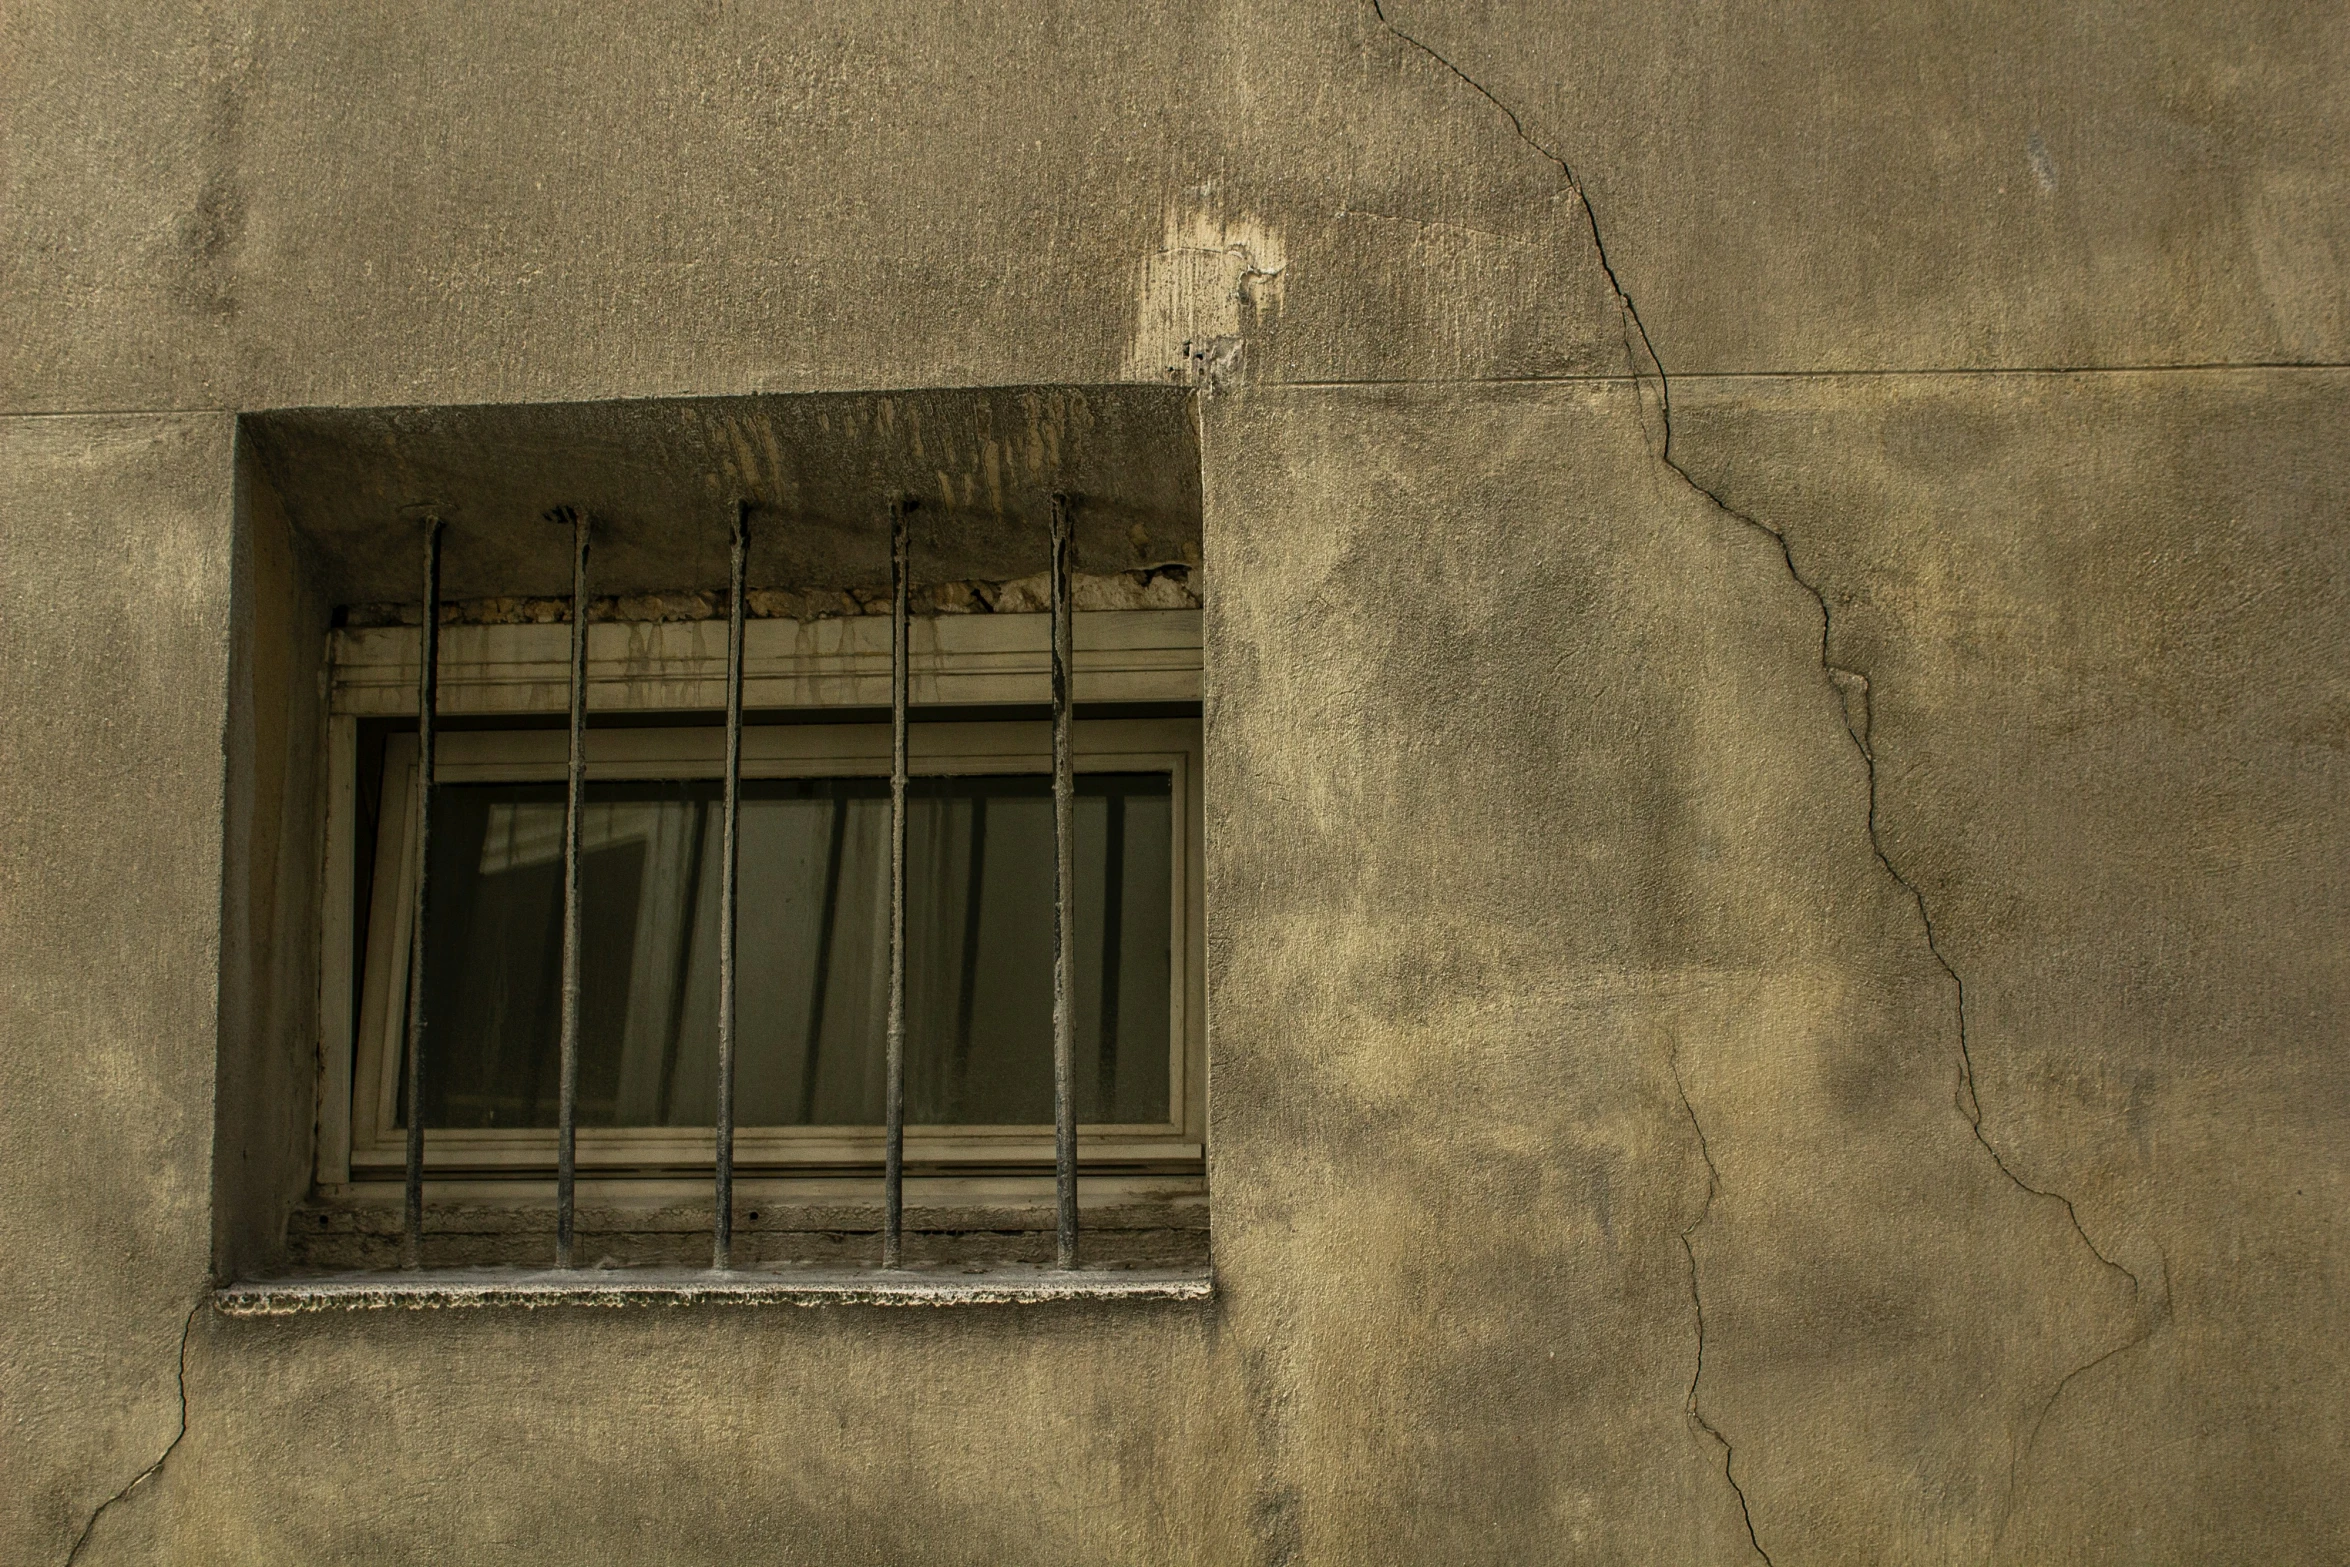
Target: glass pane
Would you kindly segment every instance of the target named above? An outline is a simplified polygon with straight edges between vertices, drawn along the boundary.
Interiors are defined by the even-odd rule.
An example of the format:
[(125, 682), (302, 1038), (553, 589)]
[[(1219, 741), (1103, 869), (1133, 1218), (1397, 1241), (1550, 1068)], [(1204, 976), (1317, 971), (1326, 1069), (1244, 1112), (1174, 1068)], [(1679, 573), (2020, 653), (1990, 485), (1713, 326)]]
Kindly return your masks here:
[[(885, 779), (745, 780), (743, 787), (736, 1105), (738, 1125), (878, 1125), (882, 1117), (888, 950), (888, 791)], [(1048, 776), (914, 778), (909, 805), (907, 1120), (918, 1125), (1051, 1123), (1052, 817)], [(582, 825), (583, 929), (579, 1121), (582, 1126), (706, 1126), (714, 1115), (721, 812), (717, 780), (590, 784)], [(432, 908), (426, 945), (428, 1127), (552, 1127), (556, 1117), (560, 994), (563, 792), (561, 784), (452, 785), (436, 795)], [(1171, 780), (1163, 774), (1082, 774), (1078, 781), (1077, 1041), (1080, 1120), (1157, 1124), (1169, 1118), (1172, 850)]]

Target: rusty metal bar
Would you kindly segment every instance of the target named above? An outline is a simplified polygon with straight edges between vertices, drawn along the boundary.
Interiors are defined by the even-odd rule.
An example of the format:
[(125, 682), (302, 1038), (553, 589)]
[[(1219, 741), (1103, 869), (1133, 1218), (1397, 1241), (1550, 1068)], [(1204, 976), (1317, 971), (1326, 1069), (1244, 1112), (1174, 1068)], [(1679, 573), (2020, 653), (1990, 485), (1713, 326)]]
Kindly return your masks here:
[(430, 874), (430, 839), (435, 778), (435, 722), (437, 714), (437, 648), (440, 593), (442, 519), (437, 514), (424, 517), (424, 571), (418, 694), (418, 745), (414, 824), (414, 893), (411, 924), (406, 1029), (406, 1074), (407, 1122), (405, 1130), (404, 1211), (402, 1266), (411, 1269), (421, 1267), (424, 1138), (423, 1057), (426, 1032), (425, 963)]
[(1053, 734), (1053, 792), (1056, 895), (1054, 910), (1055, 951), (1052, 1000), (1057, 1220), (1057, 1265), (1064, 1270), (1076, 1267), (1078, 1232), (1073, 990), (1074, 986), (1076, 884), (1072, 732), (1073, 593), (1071, 503), (1065, 494), (1052, 496), (1051, 539), (1051, 699)]
[(564, 881), (558, 1129), (556, 1268), (574, 1267), (576, 1132), (581, 980), (580, 840), (586, 778), (585, 721), (588, 614), (587, 579), (590, 523), (584, 510), (560, 507), (553, 518), (568, 523), (572, 531), (573, 573), (569, 699), (569, 752), (563, 848)]
[(902, 1265), (904, 1103), (905, 1094), (908, 730), (910, 635), (909, 552), (906, 501), (894, 498), (889, 505), (892, 558), (892, 644), (891, 913), (889, 990), (886, 1053), (883, 1267), (893, 1269)]
[(745, 609), (750, 503), (738, 502), (732, 535), (726, 710), (726, 766), (723, 801), (722, 864), (719, 953), (718, 1071), (716, 1097), (713, 1269), (732, 1268), (734, 1101), (736, 1051), (739, 833)]

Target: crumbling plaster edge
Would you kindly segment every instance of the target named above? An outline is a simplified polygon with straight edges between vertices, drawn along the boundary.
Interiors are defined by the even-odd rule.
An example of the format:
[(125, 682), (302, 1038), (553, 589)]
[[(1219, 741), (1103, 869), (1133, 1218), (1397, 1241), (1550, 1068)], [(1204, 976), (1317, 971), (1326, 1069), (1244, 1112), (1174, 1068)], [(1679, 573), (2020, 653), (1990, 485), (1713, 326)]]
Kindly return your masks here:
[[(1767, 537), (1776, 546), (1789, 579), (1816, 603), (1820, 618), (1819, 665), (1843, 709), (1847, 732), (1864, 767), (1867, 787), (1867, 838), (1879, 866), (1907, 894), (1918, 915), (1927, 951), (1952, 985), (1959, 1061), (1954, 1106), (1999, 1174), (2027, 1195), (2061, 1205), (2072, 1230), (2097, 1262), (2130, 1285), (2136, 1321), (2130, 1334), (2059, 1378), (2010, 1457), (2008, 1483), (1997, 1523), (2002, 1535), (2015, 1508), (2023, 1465), (2053, 1409), (2076, 1381), (2149, 1339), (2169, 1317), (2167, 1279), (2150, 1291), (2147, 1281), (2115, 1259), (2090, 1236), (2071, 1197), (2024, 1180), (1986, 1133), (1969, 1040), (1965, 981), (1946, 954), (1922, 890), (1890, 857), (1881, 827), (1879, 776), (1870, 731), (1870, 685), (1866, 673), (1833, 661), (1833, 615), (1823, 591), (1798, 567), (1789, 535), (1740, 509), (1693, 476), (1674, 455), (1670, 380), (1634, 301), (1614, 269), (1594, 207), (1573, 168), (1564, 157), (1533, 137), (1520, 114), (1443, 54), (1396, 24), (1387, 14), (1386, 0), (1369, 0), (1375, 18), (1385, 30), (1426, 57), (1502, 115), (1519, 141), (1556, 168), (1583, 212), (1593, 252), (1619, 306), (1630, 376), (1643, 392), (1654, 377), (1656, 426), (1651, 432), (1644, 406), (1643, 432), (1660, 464), (1719, 513)], [(1678, 1095), (1705, 1160), (1708, 1178), (1704, 1207), (1680, 1237), (1688, 1259), (1696, 1338), (1695, 1366), (1686, 1397), (1687, 1415), (1721, 1449), (1723, 1477), (1736, 1494), (1755, 1554), (1770, 1562), (1756, 1531), (1748, 1496), (1734, 1474), (1735, 1448), (1698, 1406), (1705, 1351), (1705, 1320), (1692, 1235), (1709, 1214), (1720, 1184), (1703, 1128), (1688, 1097), (1677, 1058), (1669, 1062)]]
[(1014, 1268), (967, 1275), (905, 1273), (892, 1277), (867, 1269), (776, 1273), (672, 1269), (555, 1271), (496, 1269), (350, 1274), (232, 1284), (212, 1293), (213, 1308), (228, 1318), (280, 1317), (322, 1312), (483, 1308), (849, 1306), (928, 1307), (1207, 1301), (1214, 1295), (1212, 1275), (1203, 1270), (1063, 1270)]

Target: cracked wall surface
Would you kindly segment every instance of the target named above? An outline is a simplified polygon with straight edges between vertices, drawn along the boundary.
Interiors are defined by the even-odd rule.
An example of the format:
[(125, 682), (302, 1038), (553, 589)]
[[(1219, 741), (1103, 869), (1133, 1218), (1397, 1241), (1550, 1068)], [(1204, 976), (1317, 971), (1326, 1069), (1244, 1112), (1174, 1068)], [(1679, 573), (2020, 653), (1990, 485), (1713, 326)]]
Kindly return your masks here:
[(0, 646), (18, 699), (0, 708), (0, 949), (0, 1194), (0, 1316), (8, 1345), (0, 1364), (0, 1482), (13, 1499), (0, 1530), (0, 1558), (33, 1561), (61, 1559), (91, 1514), (165, 1448), (179, 1422), (177, 1342), (208, 1277), (213, 1064), (221, 973), (223, 770), (232, 468), (228, 419), (194, 416), (20, 419), (0, 422), (0, 455), (10, 481), (0, 495)]
[(2065, 1392), (2020, 1460), (2008, 1546), (2019, 1560), (2082, 1554), (2080, 1516), (2114, 1508), (2106, 1551), (2126, 1559), (2195, 1560), (2253, 1552), (2269, 1527), (2312, 1559), (2338, 1552), (2350, 1524), (2313, 1457), (2339, 1430), (2344, 1066), (2338, 1039), (2343, 894), (2324, 845), (2338, 838), (2350, 651), (2343, 627), (2343, 371), (2015, 378), (1991, 387), (1932, 378), (1705, 389), (1682, 406), (1711, 462), (1706, 481), (1744, 505), (1791, 518), (1790, 547), (1819, 566), (1846, 656), (1873, 668), (1883, 834), (1934, 907), (1939, 940), (1967, 984), (1985, 1123), (2025, 1179), (2068, 1192), (2103, 1250), (2145, 1282), (2140, 1333)]
[(2337, 90), (2350, 63), (2350, 17), (2294, 0), (2252, 0), (2223, 7), (2070, 5), (2041, 0), (1855, 13), (1829, 0), (1763, 7), (1705, 3), (1634, 7), (1589, 0), (1383, 0), (1391, 17), (1512, 107), (1545, 144), (1572, 152), (1669, 367), (1683, 374), (2341, 362), (2350, 343), (2350, 306), (2340, 282), (2350, 237), (2350, 137)]
[[(2148, 1562), (2341, 1558), (2350, 1129), (2340, 848), (2350, 814), (2345, 231), (2350, 25), (2296, 6), (1953, 9), (1856, 21), (1845, 8), (1305, 2), (1120, 8), (710, 5), (658, 15), (606, 4), (385, 16), (296, 5), (19, 5), (6, 16), (0, 614), (12, 699), (0, 712), (0, 1494), (0, 1560), (571, 1561), (601, 1553), (854, 1562)], [(298, 1057), (299, 932), (264, 905), (301, 879), (299, 659), (266, 599), (305, 606), (238, 487), (233, 410), (1125, 381), (1200, 388), (1209, 784), (1211, 1306), (220, 1317), (201, 1305), (209, 1269), (268, 1251), (237, 1216), (285, 1172), (236, 1098)]]

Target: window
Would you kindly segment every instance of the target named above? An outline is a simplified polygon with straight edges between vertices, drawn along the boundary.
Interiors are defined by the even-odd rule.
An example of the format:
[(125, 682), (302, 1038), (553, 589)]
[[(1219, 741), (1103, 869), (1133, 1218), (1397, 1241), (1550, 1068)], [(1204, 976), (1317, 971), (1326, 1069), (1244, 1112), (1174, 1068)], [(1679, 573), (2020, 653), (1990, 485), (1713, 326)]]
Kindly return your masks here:
[[(888, 934), (890, 729), (883, 724), (800, 722), (747, 725), (743, 742), (734, 1159), (739, 1170), (868, 1171), (880, 1160)], [(1049, 1171), (1053, 1163), (1051, 1021), (1053, 857), (1049, 725), (1016, 718), (912, 725), (908, 863), (907, 1161), (910, 1172)], [(589, 730), (587, 806), (581, 822), (582, 969), (578, 1158), (581, 1169), (647, 1175), (709, 1169), (714, 1152), (721, 731), (675, 725)], [(567, 737), (561, 730), (460, 730), (440, 737), (425, 992), (432, 1032), (426, 1079), (427, 1169), (436, 1173), (542, 1172), (553, 1167)], [(1199, 729), (1194, 718), (1096, 719), (1077, 728), (1077, 1097), (1083, 1166), (1166, 1171), (1196, 1166), (1200, 1139), (1187, 1112), (1198, 1028), (1190, 993)], [(397, 1174), (404, 1159), (403, 1063), (412, 919), (414, 736), (396, 733), (385, 743), (355, 1064), (351, 1172)]]
[(1204, 566), (1198, 408), (1184, 387), (1032, 386), (388, 408), (281, 409), (239, 416), (240, 605), (230, 852), (259, 832), (232, 895), (240, 957), (215, 1060), (217, 1267), (254, 1311), (433, 1302), (489, 1290), (547, 1299), (1196, 1298), (1208, 1287), (1201, 643)]
[[(744, 630), (733, 1167), (751, 1193), (737, 1208), (871, 1201), (880, 1189), (889, 867), (891, 620), (867, 616), (749, 621)], [(1047, 614), (995, 613), (917, 618), (910, 624), (905, 1176), (913, 1205), (1035, 1211), (1057, 1194), (1050, 1009), (1054, 870)], [(580, 819), (581, 985), (575, 1159), (584, 1202), (697, 1203), (706, 1247), (715, 1139), (717, 890), (725, 735), (726, 623), (592, 621), (586, 653), (586, 789)], [(438, 1210), (543, 1210), (558, 1156), (554, 1109), (570, 626), (556, 623), (443, 625), (424, 977), (428, 1034), (422, 1170)], [(1198, 611), (1108, 610), (1074, 616), (1076, 1157), (1089, 1202), (1195, 1202), (1205, 1165)], [(396, 1203), (406, 1171), (406, 1006), (414, 930), (417, 629), (372, 624), (336, 630), (331, 643), (326, 1015), (349, 1023), (323, 1054), (318, 1180), (322, 1201)], [(507, 1225), (524, 1243), (463, 1253), (464, 1259), (540, 1261), (543, 1221)]]

